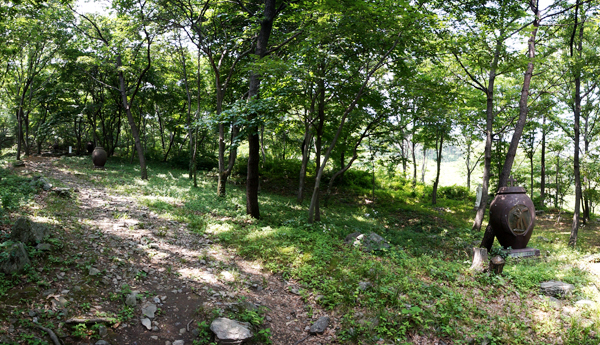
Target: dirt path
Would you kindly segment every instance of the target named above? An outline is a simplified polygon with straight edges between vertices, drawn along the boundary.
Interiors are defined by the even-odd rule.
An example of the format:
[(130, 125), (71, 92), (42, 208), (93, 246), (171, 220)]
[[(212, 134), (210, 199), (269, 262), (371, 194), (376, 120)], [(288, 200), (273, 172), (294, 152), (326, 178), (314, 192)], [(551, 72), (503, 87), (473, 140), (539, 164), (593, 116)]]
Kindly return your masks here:
[[(13, 314), (24, 307), (16, 302), (24, 290), (29, 291), (28, 313), (16, 315), (0, 324), (10, 340), (16, 340), (20, 332), (43, 334), (20, 326), (19, 318), (32, 319), (63, 312), (62, 320), (76, 318), (91, 319), (113, 314), (125, 315), (129, 320), (107, 325), (107, 334), (101, 338), (111, 344), (169, 344), (182, 339), (184, 344), (192, 344), (198, 333), (197, 322), (214, 320), (218, 309), (221, 313), (255, 307), (266, 308), (264, 328), (270, 328), (272, 344), (294, 344), (308, 335), (306, 328), (326, 313), (318, 308), (311, 293), (304, 301), (297, 293), (297, 286), (262, 271), (260, 264), (243, 260), (234, 252), (213, 243), (210, 237), (189, 232), (184, 224), (162, 218), (140, 204), (131, 196), (119, 195), (100, 187), (83, 174), (69, 172), (54, 158), (31, 157), (19, 171), (24, 175), (44, 175), (50, 180), (59, 181), (73, 190), (73, 197), (62, 200), (64, 208), (56, 212), (58, 235), (63, 244), (62, 249), (55, 248), (50, 254), (52, 263), (36, 267), (46, 286), (22, 286), (11, 291), (5, 301), (5, 310)], [(73, 329), (48, 316), (65, 344), (81, 344), (96, 343), (96, 339), (73, 336)], [(307, 337), (301, 344), (326, 344), (335, 342), (335, 330), (339, 322), (333, 314), (332, 323), (324, 334)], [(143, 306), (147, 307), (152, 305), (158, 307), (149, 330), (141, 324)], [(126, 296), (131, 293), (137, 294), (135, 306), (126, 308)], [(36, 199), (41, 208), (51, 192), (44, 192)], [(37, 213), (32, 208), (30, 217), (37, 221), (50, 221), (33, 216)], [(251, 304), (238, 303), (244, 299)]]

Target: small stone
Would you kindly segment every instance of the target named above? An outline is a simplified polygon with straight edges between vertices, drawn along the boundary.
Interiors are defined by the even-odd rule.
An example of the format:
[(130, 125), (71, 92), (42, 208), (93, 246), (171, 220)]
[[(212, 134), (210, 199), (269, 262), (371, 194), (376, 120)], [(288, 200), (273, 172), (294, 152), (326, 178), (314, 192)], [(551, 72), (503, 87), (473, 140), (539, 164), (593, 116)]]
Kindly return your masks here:
[(177, 340), (173, 342), (173, 345), (184, 345), (184, 340)]
[(160, 298), (155, 296), (153, 299), (154, 303), (161, 303), (161, 302)]
[(100, 325), (98, 329), (98, 333), (100, 337), (105, 337), (108, 333), (107, 327), (103, 325)]
[(199, 336), (200, 332), (199, 328), (195, 328), (190, 332), (192, 333), (192, 337), (195, 338)]
[(359, 284), (358, 285), (360, 290), (365, 291), (370, 287), (373, 285), (369, 282), (359, 282)]
[(90, 267), (89, 270), (89, 275), (92, 276), (96, 276), (96, 275), (100, 274), (100, 270), (96, 269), (97, 268)]
[(306, 326), (304, 330), (306, 332), (308, 332), (310, 330), (310, 326)]
[(154, 332), (158, 332), (160, 330), (158, 326), (154, 325), (152, 327), (152, 331)]
[(100, 340), (96, 342), (95, 345), (109, 345), (111, 344), (104, 340)]
[(312, 334), (316, 334), (323, 333), (328, 326), (331, 319), (327, 316), (323, 316), (318, 319), (310, 328), (310, 333)]
[(182, 335), (185, 334), (187, 332), (186, 328), (181, 328), (179, 332), (181, 336)]
[(134, 307), (137, 305), (137, 300), (136, 295), (132, 293), (127, 295), (125, 303), (127, 306)]
[(28, 312), (28, 315), (31, 317), (35, 317), (37, 314), (35, 311), (31, 310)]
[(166, 340), (165, 345), (171, 345), (173, 344), (169, 341), (167, 341)]
[(151, 336), (150, 338), (154, 340), (158, 340), (158, 336)]
[(156, 312), (157, 308), (158, 307), (154, 304), (149, 302), (147, 302), (142, 305), (142, 314), (148, 317), (149, 318), (154, 318), (154, 313)]
[(146, 318), (143, 318), (140, 320), (143, 326), (146, 327), (147, 330), (151, 330), (152, 328), (151, 322), (150, 319)]
[(270, 316), (266, 316), (266, 320), (270, 322), (271, 320), (272, 322), (272, 318)]

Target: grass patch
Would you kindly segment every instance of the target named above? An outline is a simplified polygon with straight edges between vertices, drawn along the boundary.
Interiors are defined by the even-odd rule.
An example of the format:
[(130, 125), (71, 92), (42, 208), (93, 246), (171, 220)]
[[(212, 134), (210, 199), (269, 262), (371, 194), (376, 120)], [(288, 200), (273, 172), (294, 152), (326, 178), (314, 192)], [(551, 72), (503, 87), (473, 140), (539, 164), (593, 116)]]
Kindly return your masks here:
[[(537, 259), (509, 259), (502, 276), (472, 273), (469, 269), (471, 248), (480, 241), (482, 233), (472, 233), (469, 228), (474, 215), (472, 195), (463, 189), (447, 187), (437, 205), (430, 205), (430, 187), (419, 185), (414, 189), (406, 181), (378, 176), (377, 180), (386, 182), (377, 186), (374, 201), (364, 176), (347, 175), (353, 179), (339, 186), (323, 209), (322, 222), (307, 224), (307, 205), (298, 205), (292, 197), (295, 181), (287, 170), (263, 176), (263, 190), (260, 197), (262, 219), (254, 220), (245, 215), (245, 198), (243, 189), (229, 184), (226, 197), (216, 198), (216, 180), (210, 172), (199, 174), (199, 188), (194, 188), (185, 171), (149, 161), (149, 180), (140, 180), (137, 165), (114, 159), (109, 160), (106, 171), (92, 170), (88, 160), (72, 157), (61, 160), (68, 166), (89, 175), (90, 179), (117, 192), (134, 196), (160, 217), (187, 223), (191, 231), (206, 234), (221, 244), (233, 249), (244, 258), (261, 262), (264, 268), (281, 275), (283, 279), (294, 279), (302, 283), (304, 298), (318, 303), (341, 316), (342, 329), (337, 331), (338, 339), (345, 343), (401, 343), (413, 341), (416, 337), (451, 340), (457, 344), (479, 343), (498, 344), (589, 344), (596, 343), (600, 315), (599, 308), (583, 309), (573, 306), (575, 301), (586, 298), (597, 301), (599, 279), (587, 269), (585, 256), (600, 246), (600, 231), (591, 224), (582, 230), (580, 247), (575, 251), (566, 247), (566, 225), (547, 218), (556, 214), (547, 214), (540, 218), (530, 245), (541, 250), (544, 256)], [(344, 237), (355, 231), (379, 233), (391, 243), (391, 249), (375, 253), (366, 253), (343, 244)], [(576, 285), (576, 292), (564, 300), (558, 309), (539, 295), (539, 283), (547, 280), (560, 280)], [(287, 187), (265, 185), (268, 180), (288, 181)], [(548, 236), (551, 242), (539, 239)]]

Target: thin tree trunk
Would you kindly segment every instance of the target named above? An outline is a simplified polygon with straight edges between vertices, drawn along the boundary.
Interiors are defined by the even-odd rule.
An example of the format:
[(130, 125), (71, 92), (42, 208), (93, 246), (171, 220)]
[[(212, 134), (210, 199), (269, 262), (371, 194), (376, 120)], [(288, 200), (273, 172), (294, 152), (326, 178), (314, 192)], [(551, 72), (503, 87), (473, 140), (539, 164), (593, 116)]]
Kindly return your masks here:
[(308, 163), (310, 158), (310, 150), (312, 139), (312, 132), (310, 131), (310, 127), (309, 123), (305, 123), (305, 134), (303, 143), (302, 148), (302, 162), (300, 171), (299, 176), (299, 188), (297, 198), (297, 202), (301, 204), (303, 202), (304, 194), (305, 181), (306, 177)]
[(423, 146), (423, 158), (421, 172), (421, 183), (424, 184), (425, 182), (426, 165), (427, 153), (427, 149), (424, 143)]
[[(119, 79), (119, 88), (121, 95), (122, 104), (126, 112), (127, 117), (131, 130), (139, 160), (141, 177), (143, 179), (148, 179), (145, 159), (142, 145), (139, 132), (131, 111), (131, 105), (127, 99), (127, 90), (125, 85), (125, 81), (123, 73), (120, 69), (118, 73)], [(117, 66), (121, 67), (122, 65), (120, 56), (117, 56)]]
[[(573, 159), (574, 169), (575, 195), (575, 200), (573, 220), (571, 228), (571, 232), (568, 244), (572, 247), (576, 246), (578, 234), (580, 211), (580, 206), (582, 195), (580, 168), (580, 158), (579, 154), (580, 146), (580, 125), (581, 103), (581, 72), (579, 66), (575, 66), (575, 94), (574, 117), (574, 155)], [(579, 28), (578, 57), (581, 58), (584, 25), (579, 23)], [(576, 13), (575, 11), (576, 21), (578, 16), (577, 12), (579, 4), (577, 1)], [(573, 30), (577, 30), (577, 21)], [(573, 57), (573, 51), (571, 49), (572, 55)]]
[(492, 145), (494, 114), (494, 88), (496, 73), (502, 47), (502, 42), (499, 38), (496, 45), (493, 59), (490, 68), (487, 89), (485, 90), (486, 96), (486, 137), (484, 153), (484, 166), (482, 180), (482, 198), (476, 213), (475, 219), (472, 228), (473, 231), (480, 231), (483, 221), (488, 201), (489, 185), (492, 163)]
[(439, 179), (441, 167), (442, 156), (442, 152), (444, 137), (444, 133), (440, 133), (439, 138), (436, 142), (436, 146), (440, 147), (436, 147), (437, 151), (437, 158), (436, 156), (437, 166), (436, 177), (435, 181), (433, 185), (432, 201), (432, 205), (435, 205), (437, 202), (437, 191), (439, 183)]
[[(536, 0), (533, 0), (531, 4), (535, 17), (533, 24), (534, 28), (528, 41), (529, 61), (527, 69), (524, 78), (519, 107), (519, 117), (505, 160), (499, 179), (498, 188), (505, 187), (512, 168), (516, 152), (526, 121), (528, 110), (527, 105), (530, 85), (534, 67), (535, 51), (535, 39), (540, 23), (540, 12)], [(490, 251), (494, 240), (494, 235), (492, 227), (488, 224), (480, 246), (486, 248)]]
[(545, 188), (546, 180), (546, 165), (545, 161), (546, 157), (546, 117), (544, 114), (543, 119), (542, 135), (541, 152), (541, 166), (540, 175), (541, 173), (540, 182), (540, 207), (545, 207), (545, 202), (546, 192)]
[(414, 135), (411, 141), (411, 151), (413, 167), (413, 175), (412, 184), (413, 190), (416, 186), (417, 180), (417, 167), (415, 150), (416, 148), (416, 144), (414, 140)]

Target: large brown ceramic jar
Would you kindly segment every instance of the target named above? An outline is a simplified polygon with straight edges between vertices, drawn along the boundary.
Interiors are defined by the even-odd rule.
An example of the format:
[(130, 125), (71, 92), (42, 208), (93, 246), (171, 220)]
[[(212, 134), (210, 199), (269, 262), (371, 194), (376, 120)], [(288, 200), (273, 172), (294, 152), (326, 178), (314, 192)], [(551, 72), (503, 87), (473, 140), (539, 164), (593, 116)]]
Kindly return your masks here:
[(520, 249), (525, 248), (532, 234), (535, 218), (535, 210), (532, 200), (526, 195), (524, 187), (501, 187), (490, 206), (490, 223), (499, 242), (504, 247), (512, 247), (512, 249)]
[(103, 168), (107, 160), (107, 153), (102, 147), (98, 146), (97, 146), (92, 153), (92, 160), (94, 164), (95, 168)]

